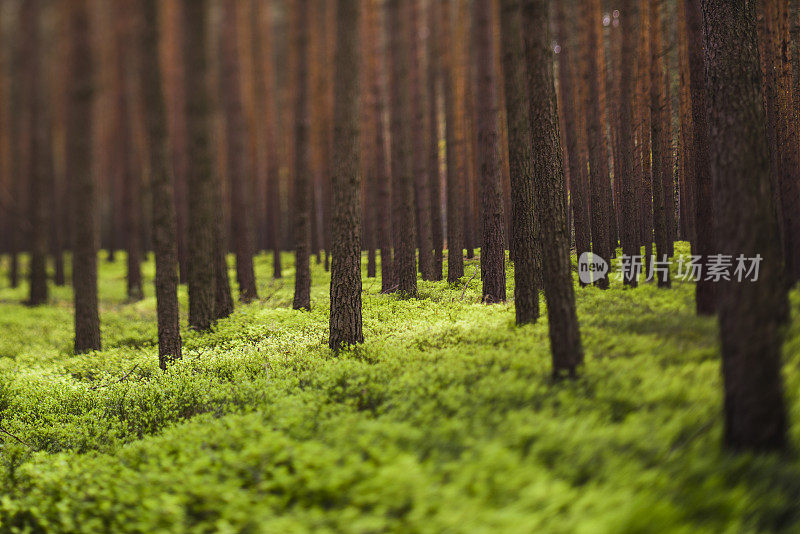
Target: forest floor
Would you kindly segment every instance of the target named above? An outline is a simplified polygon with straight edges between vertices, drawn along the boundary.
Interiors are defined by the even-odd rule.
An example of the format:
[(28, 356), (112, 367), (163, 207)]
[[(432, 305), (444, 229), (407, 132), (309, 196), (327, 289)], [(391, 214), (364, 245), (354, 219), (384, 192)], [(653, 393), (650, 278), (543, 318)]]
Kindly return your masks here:
[[(187, 331), (183, 312), (184, 359), (164, 373), (158, 370), (152, 260), (144, 265), (146, 300), (125, 303), (124, 258), (99, 264), (103, 352), (73, 357), (70, 289), (55, 288), (51, 306), (36, 308), (19, 306), (26, 289), (0, 289), (0, 531), (43, 532), (525, 532), (584, 533), (800, 531), (800, 462), (797, 455), (732, 455), (721, 452), (722, 398), (716, 320), (694, 317), (692, 284), (676, 281), (673, 290), (658, 290), (651, 283), (635, 290), (578, 289), (578, 308), (587, 359), (580, 379), (552, 382), (546, 318), (535, 325), (515, 328), (513, 304), (482, 306), (479, 276), (470, 280), (478, 263), (468, 263), (461, 285), (421, 282), (419, 300), (380, 294), (380, 281), (364, 278), (364, 346), (335, 355), (327, 348), (329, 275), (312, 261), (312, 312), (292, 311), (292, 255), (285, 255), (283, 280), (272, 281), (269, 255), (256, 258), (261, 301), (241, 306), (208, 335)], [(794, 446), (800, 443), (800, 294), (791, 295), (794, 319), (787, 334), (785, 375)], [(509, 297), (513, 295), (513, 267), (509, 265)]]

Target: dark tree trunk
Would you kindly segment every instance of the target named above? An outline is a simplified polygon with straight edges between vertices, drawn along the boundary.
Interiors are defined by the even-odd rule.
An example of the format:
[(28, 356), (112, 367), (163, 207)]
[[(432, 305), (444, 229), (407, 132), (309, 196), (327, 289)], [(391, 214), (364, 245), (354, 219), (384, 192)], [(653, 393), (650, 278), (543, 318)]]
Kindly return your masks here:
[(371, 54), (375, 62), (375, 68), (370, 79), (371, 105), (368, 114), (375, 132), (374, 188), (376, 201), (369, 208), (375, 221), (375, 225), (377, 245), (380, 251), (381, 285), (381, 292), (390, 292), (394, 285), (394, 271), (392, 257), (392, 236), (390, 211), (391, 207), (391, 179), (388, 169), (386, 149), (386, 135), (384, 118), (386, 102), (384, 87), (384, 48), (380, 37), (383, 32), (383, 19), (378, 5), (368, 1), (366, 16), (366, 23), (371, 27), (370, 41), (363, 44), (370, 49), (364, 53)]
[[(707, 114), (707, 101), (704, 58), (703, 19), (701, 8), (701, 0), (684, 0), (683, 5), (686, 13), (689, 56), (689, 75), (690, 81), (693, 130), (693, 155), (695, 186), (694, 194), (695, 204), (696, 240), (692, 244), (692, 254), (704, 257), (716, 254), (714, 230), (715, 224), (714, 192), (709, 159), (709, 138)], [(716, 284), (703, 278), (696, 282), (695, 296), (697, 313), (701, 315), (711, 315), (716, 313)]]
[(160, 13), (157, 0), (143, 0), (141, 16), (138, 21), (141, 26), (139, 36), (142, 53), (140, 68), (145, 103), (146, 123), (149, 145), (152, 204), (153, 243), (155, 255), (155, 289), (156, 293), (160, 367), (165, 370), (169, 362), (181, 358), (181, 338), (179, 321), (177, 239), (173, 184), (168, 165), (169, 154), (168, 147), (166, 104), (159, 64), (159, 29)]
[(343, 0), (338, 3), (337, 18), (337, 43), (335, 61), (334, 139), (332, 189), (333, 193), (333, 232), (330, 299), (330, 332), (329, 345), (332, 349), (363, 342), (361, 304), (361, 227), (360, 178), (358, 170), (359, 110), (359, 26), (360, 0)]
[(295, 48), (296, 60), (295, 126), (294, 135), (295, 146), (294, 204), (295, 286), (293, 308), (297, 310), (310, 310), (310, 269), (309, 262), (311, 242), (311, 175), (311, 140), (309, 135), (311, 114), (309, 97), (308, 64), (310, 58), (308, 42), (311, 12), (308, 0), (295, 0), (292, 4), (292, 42)]
[[(607, 190), (610, 186), (608, 171), (608, 156), (603, 122), (602, 77), (603, 70), (601, 66), (602, 41), (600, 33), (602, 15), (599, 0), (590, 0), (584, 4), (583, 17), (587, 41), (584, 52), (587, 58), (585, 74), (586, 84), (587, 137), (589, 156), (589, 169), (591, 189), (591, 217), (592, 253), (610, 262), (611, 255), (609, 229), (609, 210), (606, 204)], [(600, 289), (607, 289), (610, 283), (607, 276), (594, 281)]]
[(477, 126), (483, 221), (483, 235), (481, 253), (481, 271), (483, 283), (483, 301), (489, 304), (504, 302), (506, 297), (505, 249), (503, 208), (501, 180), (502, 176), (498, 127), (498, 106), (496, 69), (497, 51), (495, 42), (492, 0), (475, 0), (475, 28), (476, 46), (475, 63), (477, 74)]
[(220, 223), (215, 212), (216, 187), (211, 164), (210, 130), (211, 126), (209, 90), (207, 84), (207, 29), (206, 25), (207, 11), (207, 0), (183, 0), (182, 5), (184, 19), (183, 26), (183, 55), (185, 62), (185, 118), (187, 123), (188, 145), (190, 157), (187, 162), (188, 210), (188, 270), (189, 326), (200, 331), (210, 330), (215, 319), (215, 238), (216, 228)]
[(40, 13), (39, 0), (28, 0), (22, 4), (20, 25), (22, 41), (20, 47), (23, 70), (23, 90), (21, 96), (24, 103), (23, 112), (26, 124), (23, 131), (27, 138), (27, 149), (23, 151), (27, 158), (26, 168), (29, 188), (28, 195), (27, 224), (30, 255), (29, 276), (29, 296), (27, 304), (34, 306), (45, 304), (48, 299), (48, 292), (46, 267), (48, 248), (48, 233), (49, 227), (47, 159), (44, 153), (46, 129), (42, 109), (44, 105), (40, 31)]
[[(631, 104), (634, 100), (635, 88), (634, 70), (635, 60), (636, 27), (638, 16), (637, 0), (625, 0), (620, 9), (620, 23), (622, 27), (622, 47), (620, 67), (620, 100), (622, 104), (619, 108), (620, 142), (621, 146), (618, 173), (615, 175), (617, 186), (622, 188), (622, 242), (623, 254), (629, 257), (639, 256), (640, 246), (637, 225), (639, 214), (636, 182), (639, 178), (634, 171), (635, 144)], [(626, 273), (624, 283), (631, 287), (638, 287), (638, 276), (631, 270)]]
[(578, 118), (582, 109), (583, 99), (575, 93), (580, 93), (580, 83), (576, 84), (576, 72), (581, 70), (574, 65), (580, 60), (580, 54), (573, 55), (573, 47), (570, 42), (567, 24), (566, 10), (563, 2), (557, 2), (558, 40), (562, 45), (558, 56), (560, 77), (559, 90), (565, 123), (564, 128), (568, 158), (569, 174), (571, 178), (570, 194), (574, 224), (576, 253), (577, 257), (590, 251), (591, 241), (591, 227), (586, 184), (586, 166), (583, 159), (584, 150), (581, 146), (581, 122)]
[(779, 449), (786, 446), (787, 421), (781, 374), (781, 311), (786, 305), (786, 295), (782, 280), (777, 224), (770, 191), (770, 159), (767, 141), (754, 3), (743, 0), (702, 0), (705, 34), (705, 58), (708, 93), (709, 149), (712, 174), (717, 203), (717, 236), (719, 253), (752, 258), (759, 254), (762, 258), (758, 282), (732, 280), (721, 284), (718, 303), (725, 389), (725, 443), (729, 448), (750, 450)]
[(448, 267), (447, 282), (454, 283), (464, 276), (464, 262), (463, 258), (464, 240), (463, 227), (464, 193), (461, 186), (462, 176), (465, 171), (465, 142), (464, 138), (462, 108), (463, 100), (458, 78), (459, 68), (459, 61), (454, 44), (453, 30), (451, 21), (453, 0), (443, 2), (441, 8), (442, 54), (444, 89), (446, 133), (446, 194), (447, 198), (446, 215), (448, 258)]
[(226, 0), (223, 7), (223, 18), (220, 35), (220, 45), (222, 66), (220, 80), (227, 149), (225, 151), (227, 174), (230, 182), (232, 229), (236, 262), (237, 279), (239, 286), (239, 299), (246, 304), (258, 298), (253, 262), (254, 248), (254, 237), (252, 219), (251, 186), (252, 178), (246, 165), (245, 150), (246, 125), (244, 118), (240, 77), (240, 66), (238, 41), (237, 0)]
[(577, 316), (573, 282), (569, 254), (569, 235), (566, 223), (565, 187), (553, 74), (553, 62), (549, 30), (549, 0), (523, 0), (523, 28), (536, 28), (541, 31), (524, 31), (528, 70), (528, 92), (531, 98), (530, 115), (533, 146), (533, 165), (535, 209), (540, 225), (542, 252), (544, 290), (547, 304), (550, 342), (553, 361), (553, 372), (556, 377), (564, 373), (573, 376), (583, 361), (583, 351)]
[(440, 9), (439, 2), (429, 2), (427, 24), (427, 88), (428, 124), (428, 166), (430, 174), (430, 202), (432, 234), (434, 253), (432, 271), (432, 279), (436, 281), (442, 280), (443, 266), (443, 253), (444, 243), (441, 196), (440, 134), (439, 119), (439, 93), (442, 74), (441, 70), (438, 28), (440, 16)]
[(683, 239), (691, 242), (693, 248), (697, 241), (696, 212), (696, 194), (694, 134), (694, 125), (692, 117), (692, 105), (689, 48), (689, 35), (685, 9), (682, 2), (677, 6), (678, 20), (678, 33), (677, 37), (679, 45), (680, 67), (680, 158), (679, 171), (681, 176), (680, 181), (680, 211), (682, 235)]
[(430, 185), (435, 169), (429, 168), (428, 137), (430, 130), (427, 123), (428, 115), (426, 94), (427, 86), (427, 73), (423, 68), (421, 57), (423, 51), (422, 42), (422, 21), (420, 0), (407, 0), (411, 16), (409, 42), (411, 95), (412, 133), (412, 165), (414, 176), (415, 213), (416, 217), (418, 257), (419, 270), (423, 280), (433, 280), (433, 241), (430, 202)]
[(650, 89), (652, 81), (650, 77), (650, 14), (651, 5), (648, 1), (641, 4), (640, 17), (639, 80), (640, 78), (639, 109), (641, 173), (641, 180), (639, 184), (641, 243), (645, 248), (645, 269), (647, 269), (653, 253), (652, 247), (653, 241), (653, 194), (651, 122)]
[(392, 216), (395, 274), (399, 293), (404, 296), (417, 296), (417, 283), (415, 259), (415, 236), (413, 190), (414, 182), (411, 161), (411, 124), (407, 113), (411, 108), (411, 90), (409, 81), (410, 67), (410, 5), (400, 0), (388, 0), (386, 4), (389, 33), (389, 50), (391, 54), (391, 151), (392, 187)]
[[(667, 192), (664, 187), (667, 182), (666, 174), (671, 171), (664, 166), (667, 161), (665, 155), (669, 134), (669, 118), (666, 111), (667, 104), (664, 92), (664, 84), (665, 74), (661, 35), (661, 14), (662, 4), (660, 0), (651, 4), (650, 9), (650, 51), (651, 55), (650, 68), (650, 97), (651, 119), (652, 160), (653, 206), (656, 253), (656, 261), (664, 261), (668, 256), (668, 234), (665, 196)], [(666, 276), (656, 274), (658, 287), (671, 287), (668, 271)]]
[(75, 309), (75, 334), (74, 351), (78, 354), (101, 349), (100, 323), (98, 309), (97, 278), (97, 232), (95, 186), (91, 170), (91, 120), (87, 119), (91, 114), (93, 91), (92, 51), (90, 41), (90, 30), (87, 0), (71, 0), (70, 18), (69, 85), (68, 128), (67, 137), (67, 172), (71, 190), (73, 233), (73, 255), (72, 268)]
[(535, 225), (533, 203), (534, 197), (532, 160), (533, 155), (530, 102), (528, 91), (528, 74), (525, 61), (525, 46), (522, 36), (522, 22), (519, 0), (503, 0), (501, 4), (501, 40), (505, 88), (506, 114), (509, 138), (509, 157), (512, 205), (511, 243), (514, 251), (515, 277), (514, 297), (516, 313), (516, 324), (521, 325), (535, 322), (539, 315), (539, 296), (536, 272), (542, 268), (535, 262)]

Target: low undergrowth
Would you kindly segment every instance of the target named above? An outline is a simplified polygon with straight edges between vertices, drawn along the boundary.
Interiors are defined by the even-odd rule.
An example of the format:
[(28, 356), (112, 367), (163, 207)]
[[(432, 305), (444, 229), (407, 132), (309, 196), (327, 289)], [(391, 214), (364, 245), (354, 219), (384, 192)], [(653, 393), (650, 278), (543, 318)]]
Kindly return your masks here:
[[(262, 254), (256, 264), (261, 300), (238, 309), (207, 335), (184, 330), (184, 359), (164, 373), (158, 370), (152, 261), (145, 264), (146, 300), (125, 303), (123, 261), (101, 262), (100, 289), (104, 351), (82, 356), (71, 355), (72, 325), (69, 288), (55, 289), (51, 306), (32, 309), (20, 305), (26, 288), (0, 289), (0, 531), (41, 532), (304, 532), (730, 532), (797, 531), (800, 527), (800, 462), (792, 455), (732, 456), (721, 451), (721, 380), (715, 321), (693, 315), (693, 285), (679, 281), (667, 292), (648, 284), (636, 290), (583, 288), (576, 292), (587, 361), (579, 380), (552, 382), (546, 320), (520, 329), (514, 325), (513, 305), (480, 305), (480, 282), (470, 263), (460, 284), (421, 282), (419, 300), (380, 295), (380, 281), (364, 278), (364, 345), (335, 355), (326, 347), (329, 275), (312, 264), (312, 312), (292, 311), (292, 256), (284, 257), (285, 279), (271, 280), (270, 259)], [(800, 433), (800, 321), (795, 320), (787, 331), (785, 378), (795, 445)], [(513, 295), (513, 266), (509, 265), (509, 296)], [(797, 294), (793, 294), (793, 312), (800, 311)]]

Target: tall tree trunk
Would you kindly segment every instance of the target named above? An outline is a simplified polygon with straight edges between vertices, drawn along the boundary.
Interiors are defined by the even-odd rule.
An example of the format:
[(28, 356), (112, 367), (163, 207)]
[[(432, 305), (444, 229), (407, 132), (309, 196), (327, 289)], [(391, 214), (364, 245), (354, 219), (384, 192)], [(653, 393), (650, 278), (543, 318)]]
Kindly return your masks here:
[(227, 145), (226, 156), (226, 168), (230, 184), (232, 227), (236, 264), (237, 279), (239, 286), (239, 299), (246, 303), (258, 298), (253, 262), (254, 248), (254, 239), (252, 221), (251, 185), (252, 179), (246, 165), (245, 150), (246, 125), (244, 119), (241, 84), (240, 59), (237, 10), (238, 0), (226, 0), (223, 7), (223, 17), (220, 35), (222, 56), (221, 83), (221, 92)]
[[(603, 116), (603, 105), (602, 97), (604, 93), (602, 86), (604, 70), (601, 65), (602, 41), (600, 31), (602, 15), (599, 0), (588, 0), (583, 6), (584, 31), (587, 39), (585, 50), (586, 58), (585, 80), (586, 86), (587, 134), (589, 157), (589, 168), (591, 187), (591, 209), (592, 253), (608, 261), (611, 256), (609, 229), (609, 208), (606, 204), (607, 191), (610, 186), (608, 171), (608, 157)], [(594, 281), (600, 289), (607, 289), (610, 283), (607, 276)]]
[[(650, 68), (650, 96), (651, 118), (652, 161), (653, 206), (656, 253), (656, 261), (664, 261), (668, 256), (668, 236), (664, 185), (667, 181), (664, 175), (670, 171), (665, 167), (666, 159), (664, 153), (668, 142), (669, 132), (669, 118), (666, 112), (667, 103), (664, 93), (664, 81), (665, 74), (661, 35), (661, 10), (664, 4), (660, 0), (651, 4), (649, 13), (650, 19), (650, 51), (651, 55)], [(667, 270), (665, 275), (657, 276), (658, 287), (672, 287)]]
[(159, 64), (160, 14), (157, 0), (142, 0), (140, 17), (137, 22), (141, 25), (139, 40), (141, 52), (139, 69), (141, 73), (146, 115), (146, 122), (149, 145), (152, 203), (153, 242), (155, 255), (155, 284), (159, 347), (159, 366), (165, 370), (168, 363), (181, 358), (181, 340), (179, 320), (177, 240), (174, 189), (169, 167), (166, 103)]
[[(703, 29), (703, 15), (701, 9), (701, 0), (684, 0), (683, 5), (686, 13), (688, 37), (689, 63), (693, 132), (693, 155), (695, 186), (695, 205), (696, 239), (692, 244), (692, 254), (701, 256), (705, 258), (717, 253), (714, 231), (715, 221), (714, 192), (710, 164), (706, 81), (705, 76)], [(697, 313), (701, 315), (711, 315), (716, 313), (717, 284), (703, 277), (696, 282), (695, 297)]]
[(579, 95), (581, 82), (576, 83), (581, 68), (574, 64), (581, 61), (580, 54), (572, 54), (575, 49), (570, 39), (567, 24), (566, 10), (563, 2), (557, 2), (558, 41), (561, 47), (558, 57), (560, 78), (559, 89), (562, 110), (565, 122), (564, 126), (569, 169), (571, 180), (570, 195), (574, 224), (576, 253), (577, 257), (590, 251), (591, 241), (591, 227), (586, 184), (586, 167), (583, 157), (585, 148), (581, 147), (582, 134), (580, 117), (583, 106), (583, 100)]
[(400, 0), (387, 0), (387, 21), (389, 29), (389, 48), (391, 55), (391, 151), (392, 185), (392, 217), (395, 273), (399, 294), (406, 296), (417, 296), (417, 282), (414, 250), (416, 244), (414, 218), (413, 189), (413, 175), (411, 163), (411, 124), (407, 115), (411, 102), (411, 90), (409, 81), (410, 59), (410, 5)]
[(494, 32), (492, 0), (475, 0), (475, 28), (476, 46), (475, 63), (477, 74), (477, 122), (478, 144), (483, 220), (483, 235), (481, 253), (481, 271), (483, 283), (483, 301), (490, 304), (504, 302), (506, 297), (505, 251), (503, 207), (501, 180), (502, 176), (498, 127), (498, 115), (497, 80), (495, 65), (497, 54)]
[(505, 84), (505, 99), (509, 138), (509, 157), (512, 203), (511, 243), (514, 251), (515, 277), (514, 299), (517, 325), (535, 322), (539, 315), (539, 296), (536, 273), (542, 267), (535, 262), (534, 234), (538, 229), (535, 222), (533, 204), (534, 195), (532, 159), (533, 155), (530, 102), (528, 90), (528, 74), (525, 61), (525, 46), (522, 36), (522, 19), (519, 0), (502, 0), (500, 11), (503, 65)]
[(308, 74), (309, 49), (308, 45), (310, 20), (311, 14), (309, 10), (308, 0), (294, 0), (292, 4), (292, 43), (295, 49), (296, 61), (295, 125), (294, 136), (295, 143), (294, 188), (294, 224), (295, 260), (295, 286), (293, 308), (297, 310), (310, 310), (310, 270), (309, 261), (311, 242), (311, 142), (309, 134), (311, 115), (308, 94), (309, 89)]
[(330, 332), (329, 345), (332, 349), (363, 342), (361, 307), (361, 228), (360, 179), (358, 170), (359, 102), (359, 20), (361, 0), (343, 0), (338, 3), (337, 18), (337, 30), (338, 40), (335, 59), (335, 83), (333, 177), (332, 187), (334, 195), (333, 224), (333, 241), (330, 298)]
[[(640, 255), (640, 247), (637, 223), (639, 219), (639, 203), (636, 184), (639, 179), (635, 172), (634, 160), (636, 153), (631, 104), (634, 100), (636, 90), (634, 74), (635, 62), (635, 48), (637, 32), (638, 10), (636, 0), (625, 0), (621, 6), (620, 15), (622, 31), (622, 46), (620, 66), (620, 88), (619, 129), (621, 147), (618, 174), (614, 173), (617, 186), (622, 188), (622, 242), (623, 254), (631, 258)], [(624, 283), (631, 287), (638, 287), (638, 274), (633, 269), (626, 272)]]
[(409, 39), (412, 129), (416, 133), (412, 137), (412, 163), (414, 178), (415, 209), (419, 255), (419, 270), (423, 280), (433, 280), (433, 239), (431, 223), (430, 196), (430, 182), (435, 169), (429, 168), (429, 159), (427, 150), (429, 133), (426, 92), (427, 88), (427, 73), (423, 67), (422, 56), (424, 49), (421, 42), (423, 37), (422, 27), (421, 0), (406, 0), (409, 4), (411, 18)]
[(691, 242), (692, 246), (696, 245), (697, 238), (696, 215), (696, 179), (694, 137), (694, 125), (692, 115), (692, 104), (688, 24), (686, 16), (686, 11), (682, 2), (677, 6), (678, 22), (677, 36), (679, 52), (680, 86), (680, 163), (679, 168), (680, 176), (680, 211), (682, 234), (683, 239)]
[(787, 421), (781, 374), (781, 309), (785, 308), (786, 296), (780, 265), (780, 244), (770, 190), (770, 162), (767, 142), (754, 3), (743, 0), (702, 0), (705, 34), (705, 58), (708, 93), (710, 158), (717, 203), (717, 226), (718, 252), (734, 257), (763, 258), (757, 282), (730, 280), (721, 284), (718, 302), (725, 391), (725, 444), (732, 449), (780, 449), (786, 446)]
[(187, 162), (187, 179), (189, 203), (188, 240), (188, 270), (189, 326), (200, 331), (210, 330), (215, 318), (215, 228), (219, 223), (215, 214), (216, 187), (212, 169), (210, 139), (209, 139), (211, 124), (209, 90), (207, 84), (207, 4), (206, 0), (183, 0), (183, 55), (185, 62), (185, 118), (187, 123), (188, 145), (191, 156)]
[(523, 27), (539, 29), (524, 32), (528, 71), (528, 92), (531, 98), (530, 115), (533, 146), (533, 165), (535, 209), (540, 225), (544, 289), (547, 305), (550, 342), (553, 361), (553, 372), (556, 377), (566, 373), (573, 377), (583, 361), (583, 351), (577, 315), (569, 251), (569, 235), (566, 223), (566, 205), (564, 201), (564, 175), (557, 114), (549, 24), (549, 0), (523, 0)]
[(464, 262), (463, 258), (464, 240), (463, 228), (464, 192), (461, 186), (461, 177), (465, 170), (465, 146), (462, 110), (463, 100), (458, 78), (459, 68), (459, 59), (455, 50), (454, 33), (451, 22), (454, 0), (444, 1), (441, 7), (441, 18), (442, 54), (445, 108), (446, 148), (446, 195), (447, 199), (446, 212), (447, 243), (448, 251), (448, 270), (447, 279), (448, 283), (454, 283), (464, 276)]
[(28, 304), (34, 306), (45, 304), (48, 299), (47, 275), (46, 268), (48, 245), (49, 218), (47, 197), (48, 181), (47, 157), (44, 153), (46, 129), (42, 109), (44, 104), (40, 30), (40, 13), (39, 0), (28, 0), (22, 4), (22, 8), (20, 24), (22, 41), (20, 47), (23, 70), (23, 91), (21, 95), (24, 102), (23, 114), (27, 123), (24, 129), (27, 139), (27, 149), (23, 152), (27, 157), (28, 203), (28, 240), (30, 244), (29, 287)]
[(641, 245), (645, 246), (645, 269), (648, 269), (653, 252), (652, 248), (654, 231), (653, 212), (653, 190), (652, 155), (650, 89), (652, 81), (650, 74), (651, 69), (650, 38), (650, 12), (652, 8), (650, 2), (641, 3), (640, 45), (639, 50), (639, 76), (640, 84), (639, 93), (640, 135), (641, 179), (639, 186), (640, 208)]
[(67, 171), (71, 188), (71, 195), (73, 231), (73, 254), (72, 269), (75, 309), (75, 329), (74, 352), (78, 354), (101, 349), (101, 342), (97, 287), (97, 231), (95, 186), (91, 170), (92, 121), (87, 119), (91, 116), (93, 88), (92, 49), (90, 43), (90, 30), (87, 0), (70, 0), (70, 49), (68, 62), (70, 77), (68, 91), (69, 95), (67, 145)]
[(439, 91), (442, 77), (439, 38), (438, 31), (441, 7), (439, 1), (428, 1), (427, 26), (427, 76), (428, 140), (428, 166), (430, 174), (430, 202), (432, 234), (434, 253), (432, 271), (432, 279), (436, 281), (442, 280), (443, 262), (444, 234), (442, 217), (441, 190), (440, 137)]

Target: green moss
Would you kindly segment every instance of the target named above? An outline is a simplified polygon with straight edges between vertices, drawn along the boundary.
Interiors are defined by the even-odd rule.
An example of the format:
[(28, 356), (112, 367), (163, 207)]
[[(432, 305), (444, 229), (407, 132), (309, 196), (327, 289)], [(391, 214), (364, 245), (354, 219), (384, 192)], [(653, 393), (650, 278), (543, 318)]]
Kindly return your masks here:
[[(679, 282), (668, 292), (646, 285), (632, 292), (613, 282), (611, 290), (578, 289), (578, 308), (588, 359), (579, 380), (552, 383), (546, 322), (515, 328), (513, 305), (480, 305), (480, 286), (468, 264), (462, 284), (419, 282), (421, 299), (403, 300), (380, 294), (380, 282), (364, 279), (364, 345), (335, 356), (326, 348), (329, 276), (312, 262), (312, 312), (292, 311), (292, 257), (283, 257), (286, 279), (273, 281), (268, 256), (256, 260), (261, 301), (238, 308), (211, 333), (202, 335), (184, 329), (185, 359), (164, 373), (158, 369), (151, 262), (145, 265), (145, 301), (125, 303), (124, 262), (101, 262), (100, 290), (104, 351), (82, 356), (71, 355), (72, 323), (69, 288), (54, 289), (52, 306), (34, 309), (18, 305), (26, 289), (0, 289), (0, 409), (4, 433), (0, 434), (0, 531), (59, 532), (178, 532), (189, 531), (266, 532), (728, 532), (797, 531), (800, 527), (800, 464), (794, 456), (731, 456), (721, 452), (721, 383), (715, 321), (693, 316), (693, 285)], [(788, 328), (785, 374), (792, 421), (800, 421), (800, 320)], [(792, 295), (793, 312), (800, 307), (797, 294)]]

